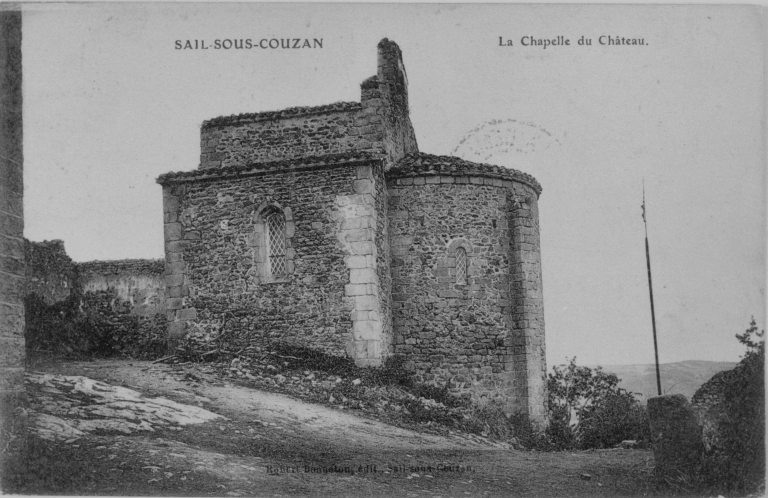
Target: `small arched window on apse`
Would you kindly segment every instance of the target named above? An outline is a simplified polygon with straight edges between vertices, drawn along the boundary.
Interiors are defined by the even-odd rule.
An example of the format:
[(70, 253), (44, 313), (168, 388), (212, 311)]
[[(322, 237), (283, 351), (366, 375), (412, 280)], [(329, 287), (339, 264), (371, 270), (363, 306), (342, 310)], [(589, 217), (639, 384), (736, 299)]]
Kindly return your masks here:
[(455, 269), (456, 285), (467, 285), (467, 255), (466, 251), (464, 247), (460, 247), (456, 249), (455, 260)]
[(286, 221), (283, 213), (273, 209), (265, 218), (265, 222), (267, 230), (267, 255), (269, 271), (271, 275), (277, 277), (287, 275), (286, 254), (287, 245), (285, 229), (286, 225)]

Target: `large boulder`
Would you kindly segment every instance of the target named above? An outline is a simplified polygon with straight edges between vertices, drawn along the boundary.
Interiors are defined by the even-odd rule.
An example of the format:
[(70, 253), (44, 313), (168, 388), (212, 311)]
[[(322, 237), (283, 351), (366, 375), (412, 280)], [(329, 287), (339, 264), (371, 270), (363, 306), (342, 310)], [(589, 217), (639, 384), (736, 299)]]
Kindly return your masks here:
[(650, 424), (653, 447), (657, 471), (664, 476), (677, 477), (681, 475), (691, 475), (700, 462), (704, 447), (702, 441), (701, 432), (693, 408), (684, 395), (680, 394), (674, 394), (649, 398), (647, 406)]

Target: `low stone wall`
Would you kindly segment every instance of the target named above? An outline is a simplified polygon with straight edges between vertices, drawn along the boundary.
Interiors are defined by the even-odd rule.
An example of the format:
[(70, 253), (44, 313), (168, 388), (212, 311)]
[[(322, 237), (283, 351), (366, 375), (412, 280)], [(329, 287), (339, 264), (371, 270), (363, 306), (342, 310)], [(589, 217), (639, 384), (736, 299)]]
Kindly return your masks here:
[(98, 317), (100, 327), (104, 328), (114, 353), (128, 354), (135, 357), (157, 356), (165, 350), (167, 327), (165, 317), (166, 295), (164, 276), (164, 262), (160, 260), (144, 260), (131, 259), (112, 261), (92, 261), (78, 264), (83, 306), (86, 312)]
[(164, 261), (160, 259), (156, 260), (145, 260), (132, 259), (116, 261), (95, 261), (78, 264), (82, 289), (85, 296), (107, 295), (111, 296), (110, 306), (114, 309), (123, 309), (128, 314), (132, 315), (150, 317), (165, 312), (166, 291), (164, 277)]
[(76, 263), (67, 255), (62, 240), (37, 242), (25, 241), (26, 279), (26, 323), (28, 347), (45, 351), (77, 352), (103, 355), (124, 354), (142, 357), (152, 356), (164, 351), (166, 342), (164, 265), (162, 260), (131, 260)]

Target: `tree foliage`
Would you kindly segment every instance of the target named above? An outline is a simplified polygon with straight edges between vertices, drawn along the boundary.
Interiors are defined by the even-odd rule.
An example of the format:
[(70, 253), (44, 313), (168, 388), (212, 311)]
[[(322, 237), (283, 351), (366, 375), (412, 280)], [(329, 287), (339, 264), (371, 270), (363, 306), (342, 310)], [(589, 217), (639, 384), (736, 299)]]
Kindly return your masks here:
[(742, 334), (735, 334), (738, 341), (746, 346), (747, 350), (742, 361), (745, 361), (764, 358), (765, 352), (765, 348), (764, 331), (759, 331), (754, 317), (752, 317), (749, 328)]
[(748, 348), (739, 364), (727, 378), (727, 382), (723, 389), (723, 398), (717, 422), (718, 440), (716, 445), (704, 458), (702, 473), (705, 483), (727, 492), (752, 493), (764, 490), (765, 484), (765, 381), (764, 376), (765, 352), (764, 331), (759, 331), (753, 317), (748, 328), (743, 334), (737, 334), (736, 338)]
[(614, 374), (604, 372), (600, 366), (594, 369), (577, 365), (574, 356), (567, 365), (553, 367), (553, 372), (548, 377), (548, 393), (549, 425), (547, 432), (551, 442), (556, 449), (611, 447), (626, 439), (647, 440), (649, 435), (648, 421), (645, 411), (632, 394), (618, 386), (620, 379)]

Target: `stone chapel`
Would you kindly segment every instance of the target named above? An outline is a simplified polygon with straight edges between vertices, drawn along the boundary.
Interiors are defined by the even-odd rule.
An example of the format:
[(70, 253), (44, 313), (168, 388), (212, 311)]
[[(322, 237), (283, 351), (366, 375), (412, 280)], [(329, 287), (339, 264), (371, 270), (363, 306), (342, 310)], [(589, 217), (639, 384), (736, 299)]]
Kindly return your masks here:
[(194, 330), (215, 334), (226, 313), (238, 310), (239, 326), (263, 342), (282, 341), (353, 359), (360, 366), (379, 367), (388, 356), (403, 355), (416, 380), (450, 388), (453, 392), (504, 405), (506, 412), (527, 412), (534, 423), (544, 423), (546, 370), (538, 207), (541, 185), (532, 177), (516, 170), (419, 152), (409, 115), (407, 80), (400, 47), (385, 38), (378, 45), (377, 74), (362, 82), (360, 101), (214, 118), (202, 123), (200, 166), (194, 171), (164, 174), (157, 180), (163, 191), (167, 309), (170, 344)]

